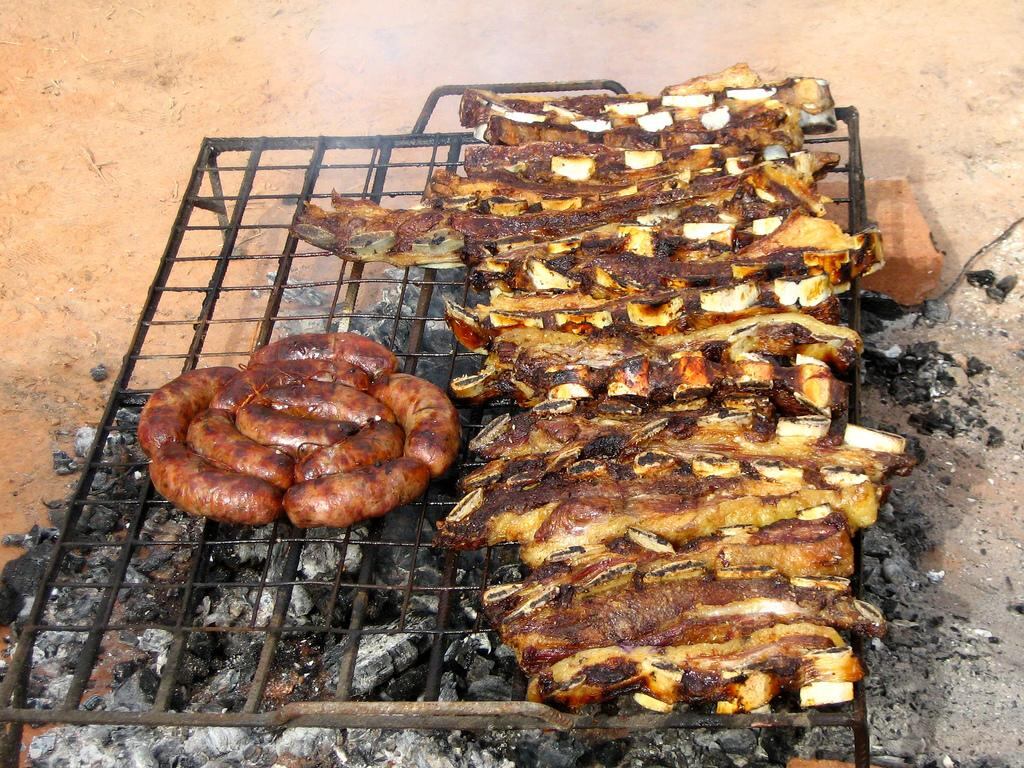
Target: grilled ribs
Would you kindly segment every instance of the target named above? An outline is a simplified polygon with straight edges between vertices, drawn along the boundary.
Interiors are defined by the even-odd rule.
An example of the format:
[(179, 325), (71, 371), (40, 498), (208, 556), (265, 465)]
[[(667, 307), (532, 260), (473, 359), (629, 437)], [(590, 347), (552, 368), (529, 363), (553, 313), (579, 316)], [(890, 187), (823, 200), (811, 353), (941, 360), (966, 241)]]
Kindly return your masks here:
[(639, 705), (661, 712), (670, 711), (674, 703), (717, 702), (718, 713), (751, 711), (766, 705), (782, 690), (798, 690), (803, 707), (847, 701), (853, 698), (853, 683), (863, 678), (863, 668), (836, 629), (811, 623), (775, 625), (728, 642), (660, 647), (615, 646), (584, 649), (531, 677), (528, 693), (532, 700), (553, 702), (574, 709), (631, 692)]
[(789, 150), (802, 147), (804, 131), (827, 131), (835, 128), (834, 106), (826, 83), (812, 78), (795, 78), (767, 85), (744, 64), (714, 75), (665, 88), (660, 96), (640, 94), (612, 95), (590, 95), (556, 98), (525, 95), (505, 96), (481, 90), (467, 90), (460, 105), (460, 122), (490, 144), (516, 145), (534, 141), (556, 141), (579, 144), (596, 143), (622, 148), (643, 150), (718, 143), (727, 143), (745, 150), (776, 146)]
[(657, 559), (639, 564), (634, 557), (612, 556), (576, 568), (561, 584), (551, 579), (535, 579), (530, 582), (493, 586), (482, 597), (490, 624), (499, 628), (503, 641), (515, 650), (520, 664), (527, 673), (535, 673), (583, 649), (620, 645), (663, 646), (728, 641), (776, 624), (815, 622), (877, 636), (884, 634), (884, 620), (876, 608), (852, 597), (847, 580), (840, 578), (785, 578), (770, 568), (727, 568), (712, 572), (681, 558)]
[[(792, 313), (761, 315), (688, 333), (634, 339), (615, 328), (586, 336), (534, 328), (504, 328), (492, 334), (478, 331), (479, 323), (449, 304), (448, 320), (459, 342), (472, 350), (490, 349), (480, 372), (453, 380), (451, 387), (457, 397), (478, 401), (509, 395), (521, 405), (532, 406), (547, 400), (588, 398), (605, 393), (614, 397), (644, 398), (656, 403), (746, 392), (768, 392), (783, 411), (796, 414), (829, 413), (846, 407), (848, 387), (834, 375), (846, 375), (862, 345), (857, 334), (842, 327), (827, 325), (805, 315)], [(586, 312), (576, 316), (568, 321), (587, 322)], [(725, 295), (736, 289), (724, 288)]]
[(880, 636), (886, 628), (880, 611), (854, 597), (846, 577), (854, 572), (853, 532), (873, 523), (892, 476), (906, 474), (913, 464), (902, 438), (847, 423), (848, 383), (862, 345), (857, 333), (839, 326), (838, 294), (885, 263), (879, 236), (871, 229), (850, 236), (829, 220), (814, 181), (839, 163), (837, 155), (802, 151), (804, 133), (833, 130), (836, 116), (826, 82), (804, 77), (766, 84), (744, 64), (665, 89), (660, 95), (510, 96), (472, 90), (463, 96), (460, 119), (489, 145), (468, 147), (461, 176), (448, 170), (434, 174), (419, 210), (383, 213), (342, 201), (334, 215), (311, 209), (300, 221), (300, 235), (355, 259), (466, 264), (472, 288), (490, 292), (486, 301), (446, 306), (446, 318), (460, 344), (485, 356), (479, 372), (452, 381), (453, 394), (472, 403), (507, 397), (531, 410), (492, 419), (469, 444), (481, 462), (459, 480), (463, 497), (437, 526), (434, 543), (458, 549), (517, 542), (527, 576), (483, 590), (483, 610), (530, 678), (529, 697), (575, 709), (631, 692), (639, 705), (664, 713), (676, 703), (715, 702), (719, 712), (751, 711), (784, 690), (798, 691), (803, 707), (847, 701), (864, 671), (837, 630)]
[[(709, 225), (725, 217), (729, 229), (759, 219), (798, 211), (822, 215), (826, 199), (811, 192), (815, 163), (777, 160), (731, 171), (713, 168), (709, 174), (676, 174), (655, 183), (628, 185), (610, 193), (567, 196), (556, 189), (545, 196), (509, 179), (505, 188), (490, 182), (460, 180), (441, 170), (426, 197), (426, 206), (402, 210), (387, 209), (365, 200), (332, 196), (333, 213), (308, 203), (292, 230), (305, 241), (359, 261), (383, 261), (401, 266), (457, 266), (464, 260), (473, 263), (485, 258), (498, 244), (544, 242), (614, 224), (651, 224), (663, 221)], [(458, 198), (446, 198), (446, 190), (458, 193)]]

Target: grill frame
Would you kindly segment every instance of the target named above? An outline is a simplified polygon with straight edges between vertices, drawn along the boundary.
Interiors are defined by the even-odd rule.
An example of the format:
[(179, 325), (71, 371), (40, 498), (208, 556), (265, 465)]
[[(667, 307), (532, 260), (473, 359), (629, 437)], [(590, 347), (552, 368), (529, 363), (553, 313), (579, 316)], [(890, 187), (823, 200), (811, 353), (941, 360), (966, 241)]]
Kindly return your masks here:
[[(239, 542), (211, 521), (203, 521), (197, 539), (165, 544), (193, 549), (176, 621), (168, 628), (173, 637), (151, 710), (139, 712), (92, 711), (81, 706), (108, 632), (150, 625), (111, 622), (134, 553), (155, 543), (140, 536), (146, 517), (161, 506), (145, 476), (131, 505), (125, 538), (109, 543), (80, 540), (78, 527), (99, 472), (112, 467), (101, 455), (107, 435), (116, 429), (118, 408), (140, 405), (148, 390), (132, 386), (141, 363), (179, 359), (182, 370), (245, 354), (250, 350), (210, 352), (203, 347), (215, 326), (234, 322), (256, 324), (250, 348), (270, 341), (276, 323), (318, 320), (317, 314), (282, 315), (286, 289), (334, 287), (334, 296), (324, 325), (371, 319), (357, 311), (360, 286), (384, 283), (399, 290), (391, 338), (377, 338), (395, 348), (403, 322), (408, 322), (407, 341), (395, 351), (407, 373), (428, 357), (449, 359), (448, 379), (462, 358), (475, 358), (452, 342), (451, 353), (422, 353), (425, 324), (438, 321), (430, 312), (432, 294), (439, 288), (468, 291), (463, 270), (406, 269), (400, 279), (373, 278), (362, 265), (342, 260), (336, 281), (288, 282), (301, 260), (328, 257), (320, 251), (299, 251), (300, 242), (288, 233), (278, 254), (237, 254), (244, 232), (255, 227), (244, 220), (248, 205), (262, 199), (293, 201), (296, 213), (306, 201), (326, 196), (315, 191), (323, 170), (352, 168), (324, 161), (329, 152), (343, 150), (370, 151), (362, 190), (350, 193), (379, 203), (385, 196), (417, 194), (416, 190), (388, 190), (388, 174), (398, 168), (423, 168), (427, 179), (435, 167), (456, 167), (464, 144), (475, 143), (470, 133), (424, 133), (440, 99), (476, 86), (503, 92), (627, 91), (614, 80), (572, 82), (441, 86), (430, 94), (411, 133), (363, 137), (204, 138), (162, 257), (47, 568), (0, 685), (0, 722), (5, 723), (2, 757), (15, 765), (24, 726), (54, 723), (207, 726), (293, 726), (460, 729), (530, 728), (634, 731), (665, 728), (836, 727), (852, 730), (856, 766), (869, 765), (867, 710), (863, 683), (857, 683), (854, 702), (831, 710), (722, 715), (691, 711), (626, 715), (572, 715), (529, 701), (437, 701), (445, 647), (457, 636), (487, 629), (478, 617), (473, 627), (448, 629), (454, 605), (486, 586), (493, 552), (488, 552), (480, 585), (456, 585), (459, 554), (437, 551), (423, 541), (424, 519), (435, 519), (450, 502), (433, 489), (418, 506), (418, 522), (412, 541), (379, 540), (382, 520), (368, 526), (372, 542), (353, 538), (351, 531), (339, 531), (336, 537), (316, 538), (281, 521), (273, 525), (260, 582), (231, 583), (234, 587), (273, 591), (273, 610), (265, 626), (257, 626), (255, 613), (250, 627), (199, 627), (191, 620), (198, 593), (222, 582), (210, 581), (206, 572), (212, 548)], [(402, 600), (401, 621), (391, 632), (405, 632), (413, 594), (437, 594), (436, 624), (430, 635), (425, 701), (350, 701), (352, 676), (361, 638), (382, 629), (365, 626), (374, 556), (383, 547), (411, 547), (411, 565)], [(172, 706), (176, 672), (191, 634), (221, 630), (258, 632), (267, 636), (244, 704), (238, 712), (176, 711)], [(46, 604), (57, 588), (104, 590), (63, 703), (50, 709), (31, 706), (26, 697), (33, 660), (32, 649), (39, 633), (64, 629), (45, 621)], [(297, 572), (303, 546), (312, 543), (361, 546), (364, 550), (347, 628), (294, 629), (286, 619), (293, 586), (305, 582)], [(275, 709), (264, 709), (264, 697), (279, 644), (292, 632), (324, 632), (349, 646), (342, 659), (335, 699), (289, 703)], [(806, 138), (809, 145), (847, 145), (847, 162), (834, 173), (847, 175), (848, 195), (833, 199), (846, 207), (851, 232), (867, 226), (858, 114), (852, 106), (835, 110), (847, 134)], [(225, 278), (233, 264), (247, 259), (277, 265), (270, 285), (230, 286), (231, 291), (269, 292), (261, 316), (225, 319), (215, 311), (226, 293)], [(59, 579), (68, 552), (90, 545), (118, 549), (109, 583), (98, 585)], [(150, 333), (171, 325), (193, 328), (186, 350), (170, 354), (143, 354)], [(296, 193), (263, 195), (254, 191), (254, 179), (265, 170), (304, 173)], [(164, 295), (184, 292), (202, 297), (194, 318), (171, 322), (158, 319)], [(212, 261), (212, 271), (206, 287), (176, 287), (170, 284), (176, 265)], [(222, 236), (217, 256), (180, 256), (187, 233), (206, 230)], [(419, 554), (434, 549), (442, 581), (432, 590), (415, 584)], [(310, 152), (305, 165), (260, 164), (265, 154), (292, 150)], [(471, 435), (485, 417), (510, 405), (461, 409), (464, 426)], [(396, 150), (430, 150), (430, 160), (405, 163), (393, 160)], [(848, 301), (851, 326), (860, 329), (859, 288), (855, 282)], [(850, 421), (859, 419), (859, 374), (853, 380)], [(247, 151), (245, 165), (226, 166), (217, 162), (223, 155)], [(856, 535), (855, 591), (861, 593), (861, 536)], [(225, 195), (223, 177), (241, 172), (237, 195)], [(418, 293), (414, 314), (402, 316), (402, 302), (412, 292)], [(216, 215), (216, 225), (194, 225), (191, 220), (202, 211)], [(280, 577), (270, 576), (271, 561), (283, 563)], [(332, 607), (342, 585), (340, 572), (333, 586)], [(258, 225), (257, 229), (286, 229), (288, 224)], [(141, 462), (118, 468), (134, 472), (145, 465)], [(861, 642), (854, 638), (854, 649), (862, 657)], [(471, 464), (464, 451), (458, 466)]]

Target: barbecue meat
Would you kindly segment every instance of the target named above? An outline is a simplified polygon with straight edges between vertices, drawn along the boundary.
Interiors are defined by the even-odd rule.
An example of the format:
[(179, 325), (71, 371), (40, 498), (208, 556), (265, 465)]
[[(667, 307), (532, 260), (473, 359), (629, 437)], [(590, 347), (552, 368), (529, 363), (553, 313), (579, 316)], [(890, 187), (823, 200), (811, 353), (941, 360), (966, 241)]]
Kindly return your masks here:
[(844, 424), (844, 420), (821, 417), (779, 417), (765, 396), (727, 397), (723, 403), (697, 402), (672, 405), (643, 412), (635, 407), (620, 407), (613, 401), (578, 405), (573, 401), (510, 416), (502, 416), (487, 424), (469, 446), (487, 462), (461, 479), (463, 491), (507, 485), (528, 486), (579, 461), (604, 462), (608, 472), (619, 478), (657, 474), (675, 469), (679, 464), (716, 456), (724, 469), (727, 461), (749, 466), (768, 476), (815, 476), (842, 480), (852, 485), (862, 481), (885, 482), (894, 474), (907, 475), (915, 461), (903, 451), (904, 441), (897, 436)]
[[(519, 200), (502, 195), (481, 201), (464, 195), (463, 210), (421, 207), (402, 210), (385, 209), (369, 201), (333, 196), (331, 213), (309, 203), (292, 229), (299, 238), (359, 261), (383, 261), (400, 266), (456, 265), (470, 253), (475, 254), (470, 260), (479, 260), (479, 247), (504, 242), (542, 242), (598, 228), (613, 223), (654, 223), (665, 220), (699, 223), (725, 216), (732, 223), (800, 211), (822, 216), (826, 199), (811, 192), (812, 177), (805, 165), (771, 161), (732, 173), (689, 176), (641, 190), (634, 184), (624, 189), (631, 194), (592, 195), (586, 205), (580, 197), (538, 199), (536, 194), (518, 190)], [(442, 173), (440, 184), (453, 184), (449, 175)], [(487, 213), (474, 212), (486, 207)]]
[[(631, 225), (608, 226), (552, 242), (519, 246), (495, 253), (482, 249), (471, 265), (471, 281), (476, 288), (516, 294), (581, 292), (598, 298), (628, 296), (645, 291), (719, 287), (749, 280), (771, 281), (784, 306), (793, 306), (813, 300), (810, 293), (824, 283), (840, 293), (853, 278), (877, 272), (885, 263), (878, 233), (870, 229), (855, 236), (846, 235), (833, 221), (794, 212), (787, 217), (773, 215), (754, 220), (748, 228), (725, 222), (686, 222), (678, 219), (649, 226)], [(825, 280), (813, 280), (800, 288), (802, 280), (821, 277)]]
[[(874, 524), (885, 487), (867, 480), (853, 485), (785, 475), (769, 479), (748, 467), (711, 456), (665, 473), (622, 480), (615, 479), (600, 462), (580, 462), (527, 488), (503, 484), (491, 489), (478, 488), (463, 498), (445, 520), (439, 522), (435, 542), (456, 549), (469, 549), (505, 542), (519, 542), (522, 560), (533, 567), (557, 552), (572, 546), (600, 543), (624, 536), (630, 527), (649, 531), (677, 545), (713, 533), (722, 528), (747, 525), (761, 526), (805, 514), (815, 514), (823, 504), (843, 512), (852, 530)], [(710, 471), (724, 474), (694, 474), (695, 467), (700, 472)]]
[(791, 580), (770, 569), (723, 569), (713, 573), (679, 558), (642, 563), (626, 558), (610, 558), (575, 569), (565, 584), (550, 583), (542, 580), (517, 585), (505, 583), (484, 593), (485, 610), (492, 625), (498, 627), (503, 641), (516, 651), (518, 661), (526, 673), (534, 673), (581, 650), (615, 645), (632, 646), (661, 646), (728, 641), (780, 623), (811, 622), (877, 636), (884, 634), (884, 621), (876, 608), (853, 598), (845, 579), (799, 578)]
[[(765, 161), (765, 152), (743, 152), (739, 147), (729, 144), (686, 146), (665, 150), (630, 150), (596, 144), (572, 144), (564, 142), (534, 142), (515, 146), (479, 144), (466, 147), (463, 158), (463, 170), (469, 179), (485, 179), (492, 173), (508, 174), (521, 182), (532, 182), (544, 185), (545, 195), (554, 195), (564, 186), (572, 184), (623, 184), (673, 174), (697, 174), (714, 168), (734, 172)], [(837, 153), (800, 151), (790, 153), (786, 156), (776, 148), (768, 152), (771, 159), (784, 159), (802, 172), (817, 178), (838, 164), (840, 157)]]
[(847, 701), (853, 698), (853, 684), (863, 678), (863, 668), (836, 630), (812, 623), (781, 624), (757, 630), (749, 636), (725, 642), (659, 647), (612, 646), (582, 650), (531, 677), (528, 694), (532, 700), (555, 702), (573, 710), (631, 692), (640, 705), (663, 713), (671, 710), (673, 703), (717, 702), (719, 714), (755, 710), (767, 704), (782, 690), (798, 690), (803, 707)]
[(579, 144), (596, 143), (616, 147), (644, 150), (719, 143), (752, 149), (778, 145), (786, 149), (800, 149), (804, 132), (826, 131), (835, 129), (833, 103), (826, 82), (811, 78), (794, 78), (767, 85), (745, 65), (738, 65), (714, 76), (667, 87), (660, 96), (641, 94), (586, 95), (557, 98), (527, 95), (502, 95), (475, 89), (466, 90), (460, 106), (460, 119), (464, 127), (473, 128), (477, 136), (493, 144), (517, 145), (534, 141), (556, 141)]
[[(459, 341), (472, 350), (490, 349), (480, 372), (451, 381), (453, 394), (473, 402), (509, 395), (522, 405), (533, 406), (546, 400), (585, 399), (605, 393), (613, 397), (643, 398), (655, 403), (745, 392), (768, 392), (786, 413), (829, 413), (846, 407), (847, 387), (832, 374), (844, 375), (856, 359), (861, 343), (857, 334), (844, 327), (827, 325), (805, 315), (792, 313), (764, 315), (691, 332), (636, 339), (610, 328), (608, 332), (586, 336), (534, 328), (504, 328), (492, 335), (478, 331), (476, 320), (449, 304), (448, 319)], [(723, 303), (734, 294), (724, 288)]]

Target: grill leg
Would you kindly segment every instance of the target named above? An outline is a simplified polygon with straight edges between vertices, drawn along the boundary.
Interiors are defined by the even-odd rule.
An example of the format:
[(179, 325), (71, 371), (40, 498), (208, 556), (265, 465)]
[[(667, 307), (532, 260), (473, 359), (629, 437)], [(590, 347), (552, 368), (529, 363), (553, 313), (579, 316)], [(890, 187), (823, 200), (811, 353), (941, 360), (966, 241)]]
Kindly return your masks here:
[(854, 758), (856, 768), (870, 768), (870, 739), (867, 721), (863, 719), (853, 725), (854, 745)]
[(22, 723), (9, 723), (4, 727), (2, 735), (0, 735), (0, 765), (13, 767), (18, 766), (22, 741), (23, 727)]

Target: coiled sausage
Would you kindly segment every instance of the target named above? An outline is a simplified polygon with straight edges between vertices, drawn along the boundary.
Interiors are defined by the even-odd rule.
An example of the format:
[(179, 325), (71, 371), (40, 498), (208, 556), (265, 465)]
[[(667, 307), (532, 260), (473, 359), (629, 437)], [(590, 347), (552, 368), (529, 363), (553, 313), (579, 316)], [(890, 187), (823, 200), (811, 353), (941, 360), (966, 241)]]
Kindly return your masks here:
[(264, 390), (259, 397), (259, 402), (266, 404), (281, 412), (309, 419), (352, 422), (361, 425), (376, 420), (397, 421), (391, 409), (369, 395), (342, 384), (314, 381), (299, 384), (293, 384)]
[(424, 463), (410, 457), (400, 457), (380, 464), (358, 468), (350, 472), (325, 476), (292, 486), (284, 495), (284, 508), (291, 522), (298, 527), (326, 526), (331, 527), (345, 527), (366, 519), (381, 516), (397, 507), (415, 500), (425, 491), (430, 480), (430, 471)]
[(442, 390), (428, 381), (406, 374), (394, 373), (373, 384), (370, 389), (370, 394), (389, 407), (397, 417), (406, 434), (404, 455), (421, 461), (427, 465), (433, 478), (442, 475), (453, 463), (458, 454), (461, 441), (461, 430), (458, 412)]
[(308, 381), (320, 381), (344, 384), (362, 391), (368, 389), (370, 382), (369, 376), (364, 370), (349, 363), (326, 360), (300, 360), (281, 360), (265, 366), (251, 367), (238, 373), (213, 400), (209, 407), (233, 412), (267, 389)]
[(170, 442), (162, 446), (154, 456), (150, 468), (150, 474), (153, 485), (164, 497), (178, 507), (196, 515), (203, 515), (215, 520), (235, 524), (264, 525), (274, 521), (280, 515), (284, 491), (261, 479), (220, 469), (180, 443)]
[(141, 412), (137, 435), (139, 443), (146, 454), (153, 459), (161, 446), (171, 443), (184, 443), (190, 422), (198, 413), (207, 408), (218, 391), (223, 387), (238, 373), (238, 369), (227, 367), (212, 367), (186, 372), (154, 392), (149, 399)]
[(258, 443), (239, 432), (229, 411), (209, 409), (197, 415), (189, 427), (187, 435), (188, 446), (202, 457), (218, 465), (238, 473), (257, 477), (286, 490), (293, 482), (295, 464), (293, 458), (273, 448)]
[(295, 466), (295, 476), (296, 482), (312, 480), (322, 476), (344, 472), (402, 456), (404, 441), (404, 433), (401, 428), (391, 422), (379, 421), (369, 425), (354, 435), (332, 445), (321, 448), (313, 452)]
[(373, 378), (397, 370), (397, 360), (394, 354), (385, 347), (358, 334), (342, 332), (338, 333), (309, 333), (290, 336), (256, 350), (251, 356), (250, 365), (257, 366), (284, 360), (312, 359), (343, 360), (364, 370)]
[(236, 428), (245, 436), (263, 445), (280, 447), (292, 456), (297, 456), (303, 447), (324, 446), (337, 442), (357, 431), (358, 425), (348, 422), (311, 420), (280, 412), (266, 406), (254, 403), (241, 407), (236, 415)]

